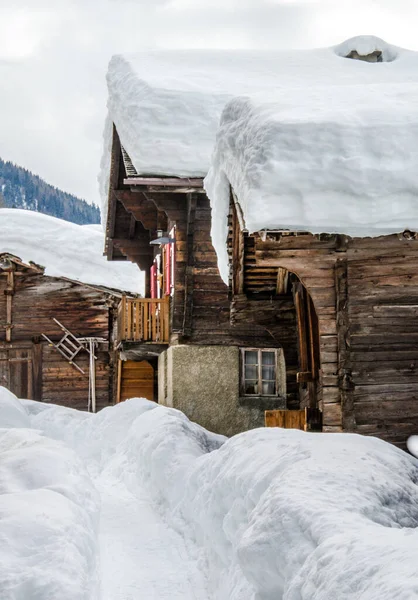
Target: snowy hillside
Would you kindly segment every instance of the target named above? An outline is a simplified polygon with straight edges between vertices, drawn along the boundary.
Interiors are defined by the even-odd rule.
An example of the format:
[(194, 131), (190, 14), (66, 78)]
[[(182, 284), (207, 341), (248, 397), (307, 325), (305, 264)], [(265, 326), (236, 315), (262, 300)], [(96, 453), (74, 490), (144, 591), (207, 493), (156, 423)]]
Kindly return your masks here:
[(182, 413), (141, 399), (130, 400), (95, 415), (29, 401), (20, 401), (0, 387), (0, 485), (0, 597), (27, 600), (42, 598), (65, 598), (69, 600), (133, 600), (137, 598), (212, 600), (412, 600), (418, 596), (418, 460), (381, 440), (348, 434), (323, 434), (277, 429), (257, 429), (225, 440), (188, 421)]
[(81, 226), (35, 212), (15, 209), (0, 209), (0, 253), (7, 252), (15, 255), (27, 262), (32, 261), (46, 267), (45, 274), (52, 276), (62, 276), (86, 283), (105, 286), (126, 291), (137, 292), (143, 291), (143, 277), (136, 265), (128, 262), (108, 262), (103, 255), (104, 247), (104, 233), (98, 226)]
[(17, 208), (31, 210), (80, 224), (98, 223), (100, 219), (100, 211), (96, 205), (90, 205), (85, 201), (59, 189), (47, 183), (43, 179), (26, 169), (16, 165), (9, 161), (5, 161), (0, 158), (0, 207)]

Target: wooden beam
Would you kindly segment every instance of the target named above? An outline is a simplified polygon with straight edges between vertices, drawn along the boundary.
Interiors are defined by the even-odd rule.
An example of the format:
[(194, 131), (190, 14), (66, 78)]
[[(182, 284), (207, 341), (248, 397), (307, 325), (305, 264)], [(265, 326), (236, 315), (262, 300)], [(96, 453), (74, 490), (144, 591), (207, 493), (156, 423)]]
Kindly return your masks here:
[[(145, 229), (155, 231), (158, 227), (158, 223), (159, 217), (158, 210), (154, 202), (148, 198), (143, 192), (135, 193), (130, 190), (124, 189), (126, 190), (114, 190), (114, 195), (122, 204), (127, 212), (134, 216), (137, 221), (141, 222)], [(163, 228), (166, 229), (166, 222)]]
[(124, 179), (123, 184), (131, 186), (156, 186), (164, 188), (174, 188), (172, 187), (181, 188), (191, 188), (194, 190), (203, 189), (203, 178), (191, 178), (169, 177), (145, 177), (139, 176), (137, 177), (129, 177)]
[(187, 199), (187, 256), (186, 261), (185, 284), (184, 319), (183, 317), (183, 334), (187, 336), (191, 335), (192, 327), (193, 299), (194, 275), (194, 243), (195, 217), (197, 202), (197, 195), (193, 194), (188, 194)]
[(12, 265), (10, 269), (7, 272), (7, 284), (6, 288), (4, 292), (6, 296), (6, 315), (5, 336), (6, 342), (12, 342), (13, 316), (13, 298), (15, 291), (15, 281), (14, 277), (15, 265)]
[(338, 382), (340, 393), (342, 412), (342, 426), (344, 431), (355, 431), (356, 427), (354, 411), (354, 385), (352, 377), (352, 368), (350, 352), (350, 333), (348, 304), (347, 258), (341, 258), (336, 261), (335, 268), (336, 310), (337, 335), (338, 349)]
[(115, 126), (113, 125), (112, 141), (111, 160), (109, 180), (108, 203), (108, 209), (106, 233), (108, 237), (113, 237), (114, 233), (116, 208), (116, 200), (114, 196), (113, 191), (118, 188), (121, 156), (121, 150), (119, 137)]
[(38, 340), (33, 343), (32, 352), (32, 399), (38, 401), (42, 401), (42, 370), (43, 348), (42, 342)]

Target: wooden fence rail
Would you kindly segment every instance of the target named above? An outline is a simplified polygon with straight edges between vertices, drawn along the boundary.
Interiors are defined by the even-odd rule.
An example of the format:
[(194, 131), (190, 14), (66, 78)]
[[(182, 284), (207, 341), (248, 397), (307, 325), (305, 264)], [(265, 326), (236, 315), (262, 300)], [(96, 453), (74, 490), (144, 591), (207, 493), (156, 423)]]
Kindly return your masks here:
[(169, 296), (159, 299), (130, 299), (123, 296), (118, 309), (118, 337), (119, 341), (145, 342), (169, 343)]

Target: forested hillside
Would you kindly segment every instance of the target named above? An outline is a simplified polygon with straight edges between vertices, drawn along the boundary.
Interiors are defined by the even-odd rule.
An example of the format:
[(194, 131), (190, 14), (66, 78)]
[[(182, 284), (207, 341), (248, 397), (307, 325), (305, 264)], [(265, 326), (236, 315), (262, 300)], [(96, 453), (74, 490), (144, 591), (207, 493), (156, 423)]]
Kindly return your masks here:
[(23, 168), (15, 165), (11, 162), (0, 159), (0, 207), (18, 208), (31, 210), (56, 217), (79, 224), (100, 223), (100, 212), (98, 206), (90, 205), (86, 202), (47, 183), (38, 176)]

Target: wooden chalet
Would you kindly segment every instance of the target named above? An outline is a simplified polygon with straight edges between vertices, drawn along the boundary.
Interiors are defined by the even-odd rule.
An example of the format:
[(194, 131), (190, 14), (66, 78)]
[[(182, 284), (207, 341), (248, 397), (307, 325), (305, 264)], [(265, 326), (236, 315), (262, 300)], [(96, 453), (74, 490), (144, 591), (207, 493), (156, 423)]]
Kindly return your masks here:
[[(231, 306), (231, 320), (236, 323), (254, 321), (273, 331), (282, 344), (285, 356), (288, 386), (288, 408), (312, 407), (322, 411), (323, 431), (334, 432), (346, 431), (376, 436), (403, 447), (407, 438), (418, 431), (418, 328), (416, 318), (418, 311), (418, 234), (410, 231), (373, 238), (353, 238), (343, 235), (316, 235), (295, 231), (263, 230), (249, 235), (245, 227), (239, 199), (231, 192), (229, 239)], [(296, 326), (293, 339), (283, 335), (276, 317), (284, 312)]]
[[(211, 241), (211, 209), (201, 178), (189, 179), (143, 176), (137, 173), (114, 128), (110, 177), (105, 252), (109, 260), (119, 261), (130, 260), (146, 273), (145, 298), (131, 300), (123, 298), (119, 307), (118, 347), (123, 360), (120, 365), (121, 372), (146, 371), (152, 370), (158, 380), (158, 389), (144, 391), (142, 395), (182, 410), (191, 418), (212, 430), (229, 435), (253, 427), (264, 425), (264, 410), (285, 408), (288, 396), (293, 398), (296, 389), (289, 374), (289, 392), (286, 392), (283, 349), (296, 343), (295, 317), (292, 311), (284, 310), (275, 316), (276, 326), (282, 332), (279, 340), (269, 326), (256, 322), (231, 323), (229, 291), (219, 274), (216, 254)], [(244, 382), (244, 365), (251, 361), (256, 381)]]
[(159, 384), (152, 397), (167, 405), (177, 407), (209, 429), (228, 434), (264, 424), (265, 410), (268, 424), (334, 432), (346, 431), (374, 435), (403, 446), (408, 436), (418, 428), (418, 331), (413, 323), (418, 310), (418, 235), (412, 232), (374, 238), (353, 238), (338, 234), (312, 235), (306, 232), (265, 230), (248, 235), (238, 200), (232, 193), (229, 225), (230, 289), (221, 281), (210, 234), (211, 208), (200, 179), (183, 179), (171, 177), (145, 177), (137, 174), (114, 129), (106, 249), (108, 260), (131, 260), (147, 273), (146, 299), (123, 300), (119, 308), (119, 340), (122, 357), (152, 369)]
[[(230, 435), (265, 423), (330, 432), (351, 431), (375, 435), (400, 445), (418, 428), (418, 350), (415, 317), (418, 310), (418, 238), (414, 231), (372, 238), (332, 234), (313, 235), (307, 231), (328, 227), (344, 232), (345, 217), (333, 225), (325, 208), (318, 228), (301, 221), (301, 231), (271, 228), (273, 207), (275, 225), (285, 222), (294, 228), (300, 220), (284, 220), (279, 208), (293, 217), (306, 196), (296, 188), (300, 177), (315, 213), (315, 197), (331, 208), (337, 190), (331, 166), (338, 157), (338, 203), (349, 195), (347, 181), (355, 183), (353, 223), (358, 226), (366, 197), (374, 208), (371, 234), (392, 231), (391, 214), (398, 212), (395, 228), (418, 221), (413, 198), (416, 188), (410, 135), (413, 113), (392, 109), (404, 84), (407, 96), (411, 74), (392, 47), (374, 38), (356, 38), (329, 50), (298, 52), (297, 60), (289, 62), (289, 53), (261, 54), (252, 58), (249, 72), (247, 53), (215, 53), (210, 60), (202, 56), (207, 76), (203, 78), (195, 55), (154, 52), (111, 60), (108, 73), (109, 119), (114, 124), (109, 175), (105, 253), (109, 260), (130, 260), (146, 273), (145, 297), (137, 300), (122, 299), (119, 309), (119, 345), (122, 374), (130, 360), (153, 372), (159, 384), (153, 395), (162, 403), (183, 410), (189, 417), (211, 430)], [(228, 181), (248, 197), (241, 199), (231, 191), (228, 244), (230, 281), (228, 286), (221, 278), (211, 236), (211, 208), (200, 178), (183, 178), (180, 173), (209, 173), (206, 184), (215, 206), (214, 238), (224, 272)], [(389, 143), (381, 146), (373, 106), (385, 97), (377, 121), (388, 141), (399, 132), (397, 164), (406, 166), (395, 170)], [(265, 216), (265, 229), (248, 234), (243, 210), (251, 204), (253, 222), (259, 228)], [(381, 224), (377, 197), (393, 198), (393, 212), (387, 211)], [(283, 105), (290, 125), (278, 145)], [(324, 136), (327, 160), (313, 161)], [(265, 180), (270, 175), (257, 203), (249, 197)], [(267, 98), (278, 91), (280, 98), (277, 111)], [(392, 173), (390, 190), (378, 173)], [(361, 122), (370, 124), (367, 140), (362, 134)], [(414, 179), (411, 190), (402, 195), (397, 192)], [(367, 64), (382, 61), (392, 63), (390, 68)], [(344, 144), (353, 140), (353, 122), (359, 126), (352, 146)], [(106, 133), (105, 168), (111, 138)], [(263, 214), (253, 216), (264, 202)], [(308, 95), (310, 82), (317, 87)], [(286, 178), (287, 196), (282, 190)]]
[(98, 410), (113, 403), (116, 392), (116, 356), (113, 343), (117, 325), (117, 306), (122, 295), (116, 291), (86, 284), (63, 277), (51, 277), (44, 274), (44, 269), (33, 263), (26, 263), (11, 254), (3, 253), (0, 257), (0, 384), (21, 398), (32, 399), (85, 410)]

